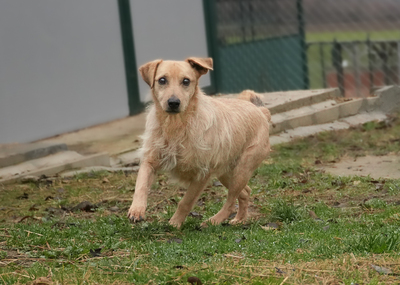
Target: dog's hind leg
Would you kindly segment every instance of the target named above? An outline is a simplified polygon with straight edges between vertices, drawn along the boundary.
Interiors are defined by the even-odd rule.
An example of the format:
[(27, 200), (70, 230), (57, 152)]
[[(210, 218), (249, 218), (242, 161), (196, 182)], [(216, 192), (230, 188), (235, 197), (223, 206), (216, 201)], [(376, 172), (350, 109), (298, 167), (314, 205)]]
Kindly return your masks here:
[(236, 200), (237, 198), (239, 201), (239, 207), (237, 215), (230, 223), (235, 224), (245, 222), (247, 215), (248, 204), (251, 191), (247, 184), (253, 173), (267, 155), (269, 151), (269, 145), (267, 143), (263, 144), (256, 142), (245, 150), (234, 169), (223, 175), (219, 178), (222, 184), (224, 184), (228, 189), (228, 196), (226, 202), (220, 211), (208, 220), (213, 224), (219, 224), (228, 218), (231, 213), (233, 212)]
[(197, 201), (202, 192), (206, 186), (209, 180), (209, 175), (207, 177), (199, 181), (195, 181), (191, 182), (189, 186), (187, 191), (181, 201), (179, 202), (178, 207), (175, 213), (172, 217), (169, 222), (172, 226), (179, 228), (185, 220), (187, 216), (192, 209), (194, 205)]
[[(250, 192), (251, 192), (250, 188), (246, 185), (250, 177), (251, 177), (252, 171), (245, 174), (243, 173), (237, 175), (236, 171), (232, 171), (219, 177), (220, 182), (228, 189), (228, 194), (227, 201), (219, 212), (208, 220), (211, 224), (220, 224), (225, 220), (234, 212), (235, 208), (236, 200), (239, 199), (239, 208), (236, 217), (230, 222), (236, 224), (245, 221), (247, 217), (247, 211), (249, 200)], [(203, 222), (203, 226), (207, 225)]]
[(245, 222), (247, 220), (248, 208), (249, 203), (250, 199), (251, 190), (249, 186), (246, 185), (244, 189), (240, 192), (238, 199), (238, 203), (239, 205), (237, 213), (235, 217), (235, 218), (230, 221), (230, 224), (236, 224)]
[[(236, 216), (230, 223), (233, 224), (239, 223), (246, 220), (247, 218), (247, 214), (248, 206), (250, 198), (251, 191), (250, 187), (246, 185), (242, 190), (239, 195), (238, 198), (239, 205), (238, 210)], [(231, 189), (232, 187), (231, 182), (234, 182), (234, 178), (229, 175), (224, 175), (220, 177), (219, 178), (220, 181), (226, 188)], [(235, 203), (237, 201), (233, 201), (235, 202), (230, 205), (229, 204), (228, 211), (229, 213), (228, 218), (235, 210)]]

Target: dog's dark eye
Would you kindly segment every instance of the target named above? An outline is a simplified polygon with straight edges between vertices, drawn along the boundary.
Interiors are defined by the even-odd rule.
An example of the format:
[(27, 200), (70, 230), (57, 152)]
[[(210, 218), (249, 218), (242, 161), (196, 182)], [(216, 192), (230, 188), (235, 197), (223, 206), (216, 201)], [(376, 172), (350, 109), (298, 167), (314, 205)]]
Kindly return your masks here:
[(182, 82), (183, 85), (185, 86), (189, 86), (190, 82), (191, 81), (187, 78), (184, 78)]
[(167, 82), (166, 78), (164, 77), (162, 77), (158, 79), (158, 83), (161, 85), (165, 85)]

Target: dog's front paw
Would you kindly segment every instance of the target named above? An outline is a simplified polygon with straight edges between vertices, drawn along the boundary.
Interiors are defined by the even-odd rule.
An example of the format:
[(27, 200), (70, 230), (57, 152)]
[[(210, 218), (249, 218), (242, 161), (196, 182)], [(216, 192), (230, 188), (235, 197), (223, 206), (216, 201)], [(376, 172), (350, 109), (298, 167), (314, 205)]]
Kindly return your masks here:
[(178, 229), (180, 229), (180, 228), (183, 223), (183, 221), (179, 219), (174, 219), (173, 217), (169, 220), (169, 224), (174, 227)]
[(145, 212), (146, 208), (144, 207), (137, 207), (132, 205), (129, 210), (127, 216), (130, 220), (131, 222), (135, 223), (143, 221), (145, 216)]

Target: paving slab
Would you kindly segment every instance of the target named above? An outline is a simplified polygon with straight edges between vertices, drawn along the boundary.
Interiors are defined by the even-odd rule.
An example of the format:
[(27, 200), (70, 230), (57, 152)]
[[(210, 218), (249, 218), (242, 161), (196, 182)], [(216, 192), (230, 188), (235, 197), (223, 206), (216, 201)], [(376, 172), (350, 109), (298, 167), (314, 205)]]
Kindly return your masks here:
[(66, 144), (62, 142), (35, 142), (37, 143), (11, 144), (6, 144), (0, 145), (0, 168), (18, 164), (25, 161), (39, 158), (44, 157), (48, 155), (54, 154), (58, 152), (65, 151), (68, 149)]

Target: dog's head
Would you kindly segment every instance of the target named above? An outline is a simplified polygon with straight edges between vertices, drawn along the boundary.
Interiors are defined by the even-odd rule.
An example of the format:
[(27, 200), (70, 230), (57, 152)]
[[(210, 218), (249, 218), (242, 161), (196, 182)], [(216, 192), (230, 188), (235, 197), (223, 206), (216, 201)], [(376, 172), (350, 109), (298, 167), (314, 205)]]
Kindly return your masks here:
[(149, 62), (141, 66), (139, 70), (145, 82), (149, 85), (152, 90), (154, 100), (157, 100), (162, 109), (166, 112), (173, 114), (184, 112), (187, 108), (191, 99), (197, 91), (198, 83), (199, 78), (210, 70), (212, 70), (213, 63), (212, 58), (196, 58), (189, 58), (184, 61), (169, 61), (157, 60)]

